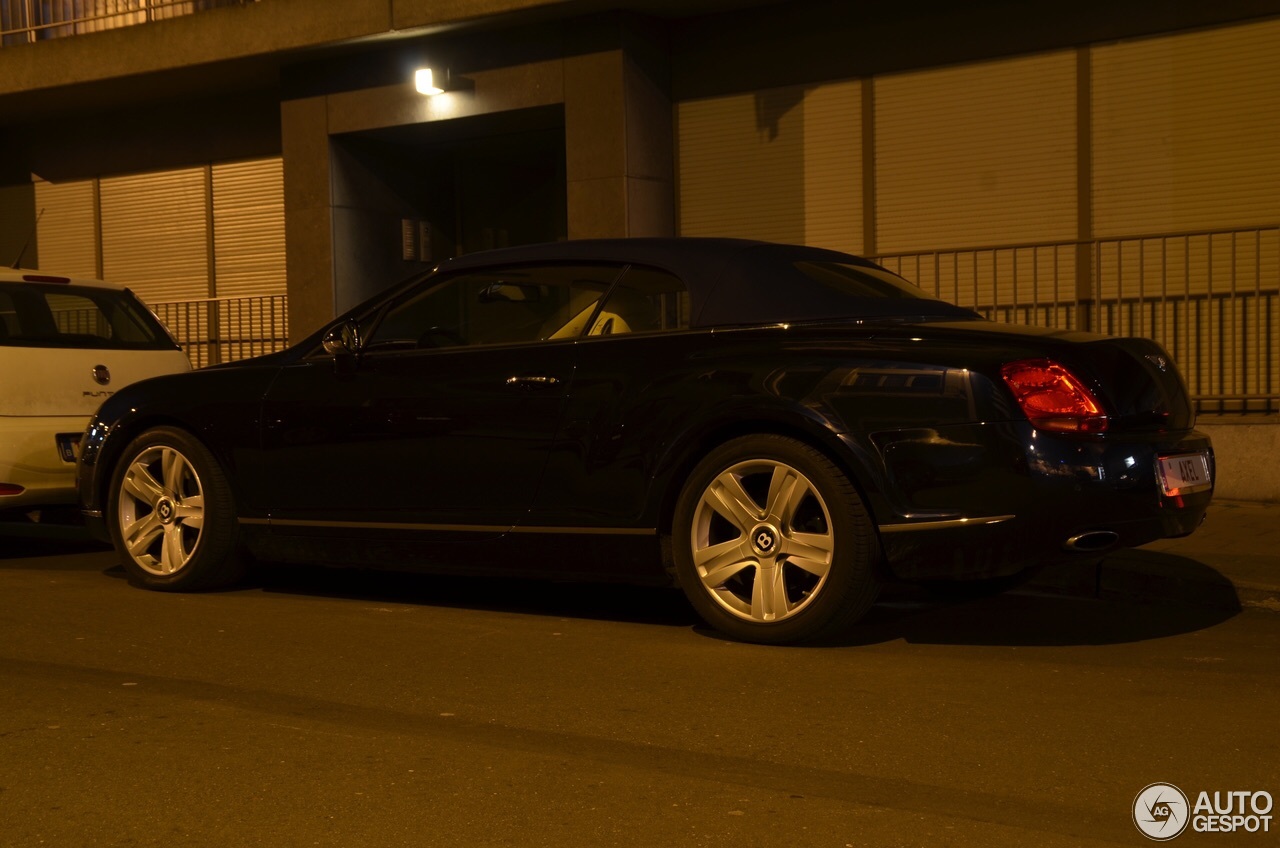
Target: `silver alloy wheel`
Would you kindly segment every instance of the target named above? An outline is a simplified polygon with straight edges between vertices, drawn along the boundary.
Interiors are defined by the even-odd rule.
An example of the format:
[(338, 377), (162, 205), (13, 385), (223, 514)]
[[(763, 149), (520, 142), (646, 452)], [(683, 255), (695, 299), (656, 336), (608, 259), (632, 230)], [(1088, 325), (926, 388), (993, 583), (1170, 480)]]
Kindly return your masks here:
[(167, 576), (179, 571), (190, 561), (199, 544), (204, 522), (204, 493), (200, 478), (192, 464), (180, 451), (168, 445), (153, 445), (142, 450), (130, 463), (121, 480), (118, 501), (118, 516), (120, 535), (128, 554), (138, 566), (152, 575)]
[(797, 614), (816, 598), (826, 582), (833, 560), (836, 539), (827, 505), (813, 483), (797, 469), (779, 461), (759, 459), (736, 463), (716, 476), (701, 495), (694, 512), (690, 538), (693, 564), (704, 588), (721, 607), (737, 617), (757, 623), (779, 622)]

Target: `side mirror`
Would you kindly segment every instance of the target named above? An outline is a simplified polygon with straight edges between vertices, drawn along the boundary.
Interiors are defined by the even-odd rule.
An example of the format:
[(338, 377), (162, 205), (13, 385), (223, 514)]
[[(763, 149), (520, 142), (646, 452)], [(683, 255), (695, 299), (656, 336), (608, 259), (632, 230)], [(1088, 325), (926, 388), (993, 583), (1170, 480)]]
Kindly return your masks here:
[(354, 355), (360, 352), (362, 342), (359, 325), (353, 318), (347, 320), (331, 328), (325, 335), (322, 341), (323, 348), (327, 353), (336, 357), (347, 355)]
[(323, 349), (333, 357), (335, 374), (348, 376), (356, 372), (358, 360), (358, 355), (362, 347), (362, 340), (358, 323), (353, 318), (331, 327), (322, 340)]

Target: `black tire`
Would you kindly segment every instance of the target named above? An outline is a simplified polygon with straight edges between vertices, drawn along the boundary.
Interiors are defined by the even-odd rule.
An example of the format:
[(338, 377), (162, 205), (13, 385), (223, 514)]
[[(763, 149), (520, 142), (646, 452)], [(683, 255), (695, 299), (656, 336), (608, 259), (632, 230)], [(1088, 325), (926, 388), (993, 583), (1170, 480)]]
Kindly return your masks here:
[(111, 476), (105, 516), (114, 545), (132, 582), (147, 588), (166, 591), (198, 591), (228, 586), (242, 579), (246, 561), (237, 554), (237, 523), (235, 506), (225, 474), (209, 450), (188, 432), (170, 427), (159, 427), (143, 432), (127, 446)]
[(881, 553), (870, 516), (853, 484), (822, 452), (793, 438), (764, 434), (736, 438), (711, 451), (693, 470), (676, 503), (670, 549), (675, 576), (691, 603), (707, 623), (736, 639), (770, 645), (827, 640), (849, 629), (873, 605), (879, 589), (875, 566)]

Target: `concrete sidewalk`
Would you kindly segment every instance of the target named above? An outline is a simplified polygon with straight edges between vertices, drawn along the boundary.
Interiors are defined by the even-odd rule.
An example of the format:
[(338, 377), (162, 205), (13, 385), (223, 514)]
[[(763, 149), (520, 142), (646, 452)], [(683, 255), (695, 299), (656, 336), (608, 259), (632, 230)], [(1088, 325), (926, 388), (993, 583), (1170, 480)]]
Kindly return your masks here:
[(1163, 540), (1139, 548), (1111, 553), (1099, 562), (1052, 568), (1038, 576), (1027, 588), (1101, 597), (1120, 596), (1155, 602), (1171, 602), (1232, 608), (1237, 605), (1280, 610), (1280, 504), (1238, 501), (1213, 501), (1203, 525), (1189, 537)]

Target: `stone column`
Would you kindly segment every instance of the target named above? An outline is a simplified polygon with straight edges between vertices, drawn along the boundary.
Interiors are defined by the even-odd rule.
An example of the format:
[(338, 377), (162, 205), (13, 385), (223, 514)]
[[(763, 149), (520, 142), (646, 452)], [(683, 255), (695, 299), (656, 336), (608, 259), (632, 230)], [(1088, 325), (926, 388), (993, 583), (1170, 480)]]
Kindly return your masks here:
[(633, 236), (668, 236), (674, 234), (674, 185), (672, 107), (667, 91), (622, 49), (566, 58), (564, 76), (568, 231), (570, 239)]
[(331, 320), (336, 314), (334, 275), (333, 214), (331, 183), (331, 159), (327, 115), (327, 98), (322, 96), (281, 102), (281, 116), (286, 234), (286, 261), (289, 333), (290, 343), (298, 341)]

